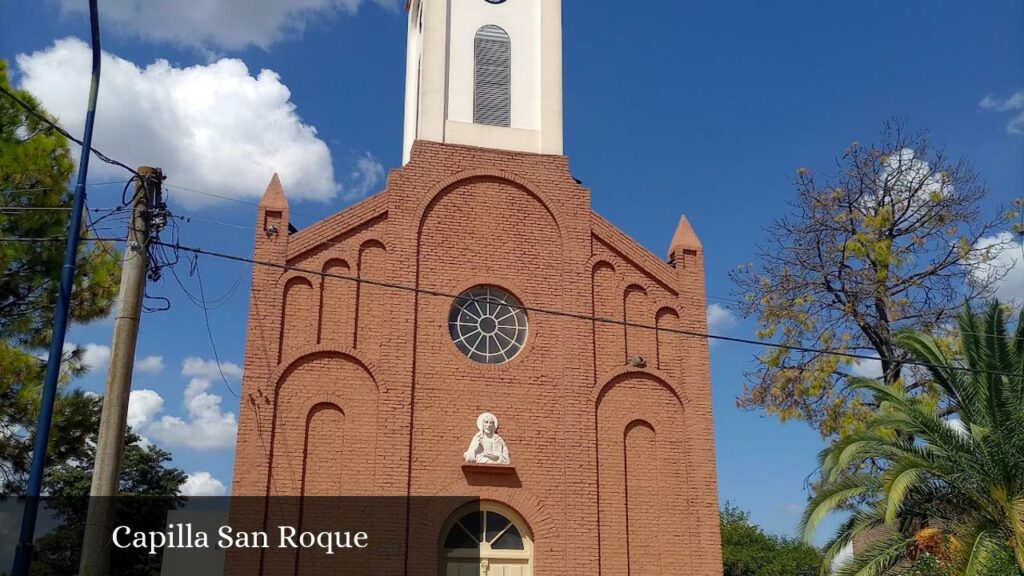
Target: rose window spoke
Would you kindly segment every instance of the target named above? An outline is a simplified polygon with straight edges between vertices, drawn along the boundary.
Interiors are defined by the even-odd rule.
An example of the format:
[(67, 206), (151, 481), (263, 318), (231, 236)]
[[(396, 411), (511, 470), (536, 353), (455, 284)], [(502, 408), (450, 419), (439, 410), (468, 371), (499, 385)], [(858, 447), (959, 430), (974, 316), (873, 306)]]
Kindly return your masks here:
[(523, 349), (527, 334), (527, 318), (521, 304), (516, 298), (499, 288), (480, 286), (468, 290), (455, 299), (449, 315), (449, 333), (456, 347), (471, 360), (485, 364), (499, 364), (511, 360)]

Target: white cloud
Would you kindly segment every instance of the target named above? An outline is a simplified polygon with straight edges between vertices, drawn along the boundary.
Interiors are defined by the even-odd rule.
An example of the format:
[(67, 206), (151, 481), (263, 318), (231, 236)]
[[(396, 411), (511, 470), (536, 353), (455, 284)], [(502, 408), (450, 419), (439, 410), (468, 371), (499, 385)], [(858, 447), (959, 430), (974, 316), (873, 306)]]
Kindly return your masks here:
[(152, 390), (132, 390), (130, 394), (127, 418), (127, 424), (134, 429), (139, 428), (146, 424), (156, 415), (163, 410), (164, 402), (163, 398), (156, 392)]
[(235, 413), (221, 411), (222, 398), (207, 391), (215, 380), (219, 380), (222, 372), (225, 378), (240, 379), (242, 374), (241, 368), (234, 363), (222, 362), (218, 368), (217, 361), (188, 356), (183, 362), (181, 374), (191, 379), (184, 393), (184, 401), (189, 420), (167, 415), (149, 425), (146, 429), (150, 436), (169, 445), (183, 445), (199, 450), (214, 450), (233, 447), (237, 428)]
[(385, 177), (385, 171), (383, 165), (368, 153), (359, 157), (349, 177), (349, 186), (344, 195), (345, 199), (351, 201), (362, 199), (368, 195), (377, 191), (377, 187)]
[(226, 494), (226, 487), (221, 481), (214, 477), (208, 472), (200, 471), (188, 475), (186, 481), (181, 485), (180, 489), (183, 496), (221, 496)]
[(984, 284), (996, 279), (995, 284), (995, 296), (1002, 301), (1019, 303), (1024, 302), (1024, 247), (1020, 242), (1016, 241), (1010, 232), (1003, 233), (981, 239), (975, 244), (975, 248), (985, 253), (987, 259), (982, 262), (977, 262), (972, 266), (971, 273), (975, 281)]
[[(259, 199), (273, 172), (279, 172), (290, 198), (324, 201), (335, 197), (343, 189), (335, 179), (330, 151), (313, 126), (302, 123), (288, 89), (275, 71), (263, 70), (253, 77), (243, 60), (222, 59), (205, 66), (176, 68), (164, 59), (143, 67), (105, 52), (96, 119), (94, 146), (129, 165), (159, 165), (168, 176), (168, 183), (236, 198)], [(55, 41), (51, 48), (16, 56), (22, 87), (35, 95), (73, 134), (83, 130), (85, 110), (83, 103), (90, 81), (90, 48), (79, 39), (70, 37)], [(171, 199), (193, 207), (218, 201), (211, 197), (170, 189)], [(193, 12), (192, 4), (160, 2), (131, 3), (141, 6), (166, 6), (182, 12)], [(109, 177), (105, 170), (118, 170), (96, 162), (98, 175)], [(161, 18), (144, 18), (138, 21), (162, 22)]]
[[(122, 0), (106, 0), (103, 5), (103, 19), (113, 29), (136, 35), (147, 40), (167, 42), (205, 50), (216, 49), (240, 50), (250, 46), (266, 48), (287, 37), (300, 34), (310, 21), (322, 21), (337, 14), (354, 15), (364, 0), (192, 0), (185, 2)], [(60, 0), (60, 5), (65, 12), (84, 12), (88, 5), (76, 0)], [(393, 10), (399, 7), (399, 0), (373, 0), (376, 4)], [(140, 26), (141, 22), (153, 24)]]
[(235, 414), (221, 410), (222, 397), (207, 392), (212, 380), (197, 377), (192, 379), (186, 388), (184, 402), (189, 419), (166, 415), (148, 425), (145, 429), (146, 433), (156, 441), (171, 446), (183, 446), (198, 450), (214, 450), (229, 449), (234, 446), (237, 429), (237, 422)]
[[(944, 173), (934, 171), (929, 162), (917, 156), (915, 151), (909, 147), (894, 151), (884, 159), (882, 170), (878, 177), (877, 189), (889, 197), (886, 203), (892, 203), (898, 212), (907, 212), (911, 216), (931, 207), (936, 200), (948, 196), (952, 191), (952, 185), (946, 181)], [(860, 201), (867, 212), (873, 212), (876, 205), (875, 195), (865, 194)]]
[(221, 362), (219, 371), (216, 360), (205, 360), (195, 357), (188, 357), (183, 362), (181, 374), (187, 377), (207, 379), (207, 380), (220, 379), (222, 372), (225, 378), (239, 379), (242, 375), (242, 369), (234, 363), (228, 362)]
[[(109, 346), (92, 343), (80, 345), (66, 341), (63, 347), (62, 364), (62, 371), (66, 371), (72, 368), (77, 369), (83, 369), (91, 373), (97, 368), (107, 370), (110, 356), (110, 350)], [(49, 355), (48, 350), (44, 350), (34, 356), (44, 362), (48, 361)], [(76, 357), (72, 356), (75, 351), (80, 351), (80, 355)]]
[(979, 108), (1000, 112), (1015, 112), (1016, 114), (1007, 124), (1006, 129), (1008, 133), (1018, 135), (1024, 135), (1024, 89), (1002, 100), (991, 95), (986, 95), (979, 103)]
[(708, 331), (713, 334), (716, 334), (733, 327), (737, 321), (736, 315), (729, 309), (718, 304), (710, 304), (707, 309), (707, 313)]
[[(172, 447), (184, 447), (202, 451), (228, 449), (234, 446), (237, 429), (237, 419), (235, 413), (221, 409), (222, 397), (208, 391), (214, 380), (221, 380), (216, 361), (190, 357), (184, 361), (181, 374), (191, 379), (184, 392), (185, 417), (166, 414), (159, 416), (164, 408), (164, 400), (157, 392), (150, 390), (138, 390), (131, 393), (129, 405), (128, 423), (143, 437), (144, 444), (148, 444), (151, 438), (156, 443)], [(226, 378), (240, 379), (243, 371), (236, 364), (225, 362), (220, 365)]]
[(801, 515), (805, 507), (801, 505), (793, 503), (786, 503), (781, 505), (782, 510), (787, 514), (792, 515)]
[(104, 369), (108, 366), (111, 352), (110, 346), (89, 343), (85, 347), (85, 351), (83, 357), (83, 364), (90, 369)]
[[(850, 372), (854, 377), (876, 379), (881, 378), (883, 374), (882, 365), (880, 359), (859, 359), (851, 362), (850, 367)], [(871, 354), (876, 358), (878, 358), (878, 354)]]
[(162, 356), (148, 356), (141, 359), (136, 359), (134, 366), (135, 373), (146, 373), (156, 375), (161, 374), (165, 367)]

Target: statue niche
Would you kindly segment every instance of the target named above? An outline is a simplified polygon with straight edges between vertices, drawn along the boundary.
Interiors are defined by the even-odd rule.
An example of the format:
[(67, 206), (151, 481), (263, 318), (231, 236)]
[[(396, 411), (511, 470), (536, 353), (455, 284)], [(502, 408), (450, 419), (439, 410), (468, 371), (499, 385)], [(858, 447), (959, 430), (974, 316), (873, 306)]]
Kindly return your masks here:
[(466, 463), (501, 465), (510, 464), (509, 452), (506, 443), (497, 433), (498, 425), (498, 420), (493, 414), (486, 412), (477, 417), (477, 431), (464, 455)]

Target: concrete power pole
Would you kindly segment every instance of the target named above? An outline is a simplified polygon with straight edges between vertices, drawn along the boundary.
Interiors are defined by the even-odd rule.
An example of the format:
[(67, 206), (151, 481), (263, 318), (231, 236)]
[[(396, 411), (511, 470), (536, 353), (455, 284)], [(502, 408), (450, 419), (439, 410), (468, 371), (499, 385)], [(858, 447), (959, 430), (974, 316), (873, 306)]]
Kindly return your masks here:
[(139, 166), (132, 213), (123, 262), (119, 299), (119, 308), (115, 321), (111, 355), (96, 447), (95, 462), (79, 574), (83, 576), (105, 576), (108, 572), (115, 507), (113, 501), (118, 492), (124, 447), (127, 415), (138, 332), (149, 264), (148, 250), (152, 211), (161, 204), (161, 183), (164, 177), (159, 169)]

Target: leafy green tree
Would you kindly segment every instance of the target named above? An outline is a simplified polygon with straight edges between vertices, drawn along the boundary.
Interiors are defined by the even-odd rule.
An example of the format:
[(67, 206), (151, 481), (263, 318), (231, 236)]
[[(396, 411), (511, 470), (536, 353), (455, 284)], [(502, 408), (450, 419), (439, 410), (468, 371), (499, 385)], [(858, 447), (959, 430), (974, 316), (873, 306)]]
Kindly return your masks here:
[[(861, 429), (837, 440), (819, 455), (822, 485), (805, 510), (801, 524), (806, 539), (811, 539), (819, 522), (829, 513), (846, 506), (854, 509), (825, 555), (829, 563), (844, 546), (859, 540), (861, 549), (837, 571), (836, 576), (870, 576), (886, 574), (927, 552), (958, 576), (1024, 574), (1024, 310), (1019, 317), (1015, 333), (1009, 334), (1004, 309), (996, 302), (983, 315), (964, 310), (959, 317), (959, 338), (963, 362), (952, 359), (935, 338), (920, 332), (902, 331), (895, 336), (896, 343), (914, 359), (932, 365), (927, 369), (940, 394), (938, 401), (908, 394), (903, 385), (858, 379), (853, 385), (871, 395), (877, 407)], [(995, 572), (993, 567), (1010, 559), (1009, 571)]]
[[(83, 541), (95, 455), (94, 447), (98, 427), (94, 427), (89, 434), (89, 446), (81, 459), (66, 461), (47, 472), (44, 486), (48, 496), (46, 501), (47, 511), (61, 521), (59, 527), (38, 539), (35, 549), (32, 570), (33, 576), (61, 576), (77, 573), (81, 556), (80, 549)], [(170, 466), (171, 454), (156, 447), (139, 445), (139, 436), (129, 429), (125, 439), (124, 463), (120, 479), (119, 495), (113, 503), (120, 524), (131, 524), (135, 530), (162, 531), (166, 528), (166, 512), (180, 503), (180, 487), (188, 476), (181, 470)], [(114, 549), (110, 576), (159, 576), (161, 568), (161, 556), (149, 556), (146, 550), (124, 550)], [(95, 399), (94, 411), (99, 412), (99, 401)]]
[[(39, 360), (50, 340), (65, 243), (46, 239), (66, 237), (69, 218), (70, 201), (69, 180), (75, 167), (66, 139), (43, 122), (30, 114), (5, 95), (0, 94), (0, 494), (20, 492), (29, 461), (34, 426), (39, 407), (45, 362)], [(81, 243), (70, 318), (72, 323), (84, 323), (107, 316), (118, 290), (119, 260), (111, 248), (96, 242)], [(51, 435), (50, 462), (60, 462), (79, 455), (82, 430), (88, 430), (91, 415), (81, 394), (61, 392), (56, 405), (54, 431)], [(6, 62), (0, 60), (0, 86), (45, 115), (33, 97), (25, 91), (15, 90), (9, 85)], [(70, 352), (64, 382), (80, 371), (81, 349)]]
[(749, 514), (727, 503), (720, 513), (724, 576), (813, 576), (817, 574), (822, 561), (822, 555), (817, 549), (798, 540), (766, 535), (759, 527), (749, 523)]
[[(798, 193), (790, 214), (767, 227), (767, 238), (758, 248), (758, 263), (742, 266), (732, 274), (741, 314), (759, 321), (759, 337), (824, 352), (797, 352), (778, 348), (759, 356), (739, 406), (763, 410), (784, 420), (796, 419), (808, 422), (825, 436), (841, 434), (856, 425), (872, 409), (865, 396), (846, 384), (860, 372), (857, 365), (833, 354), (840, 351), (881, 358), (882, 379), (891, 386), (905, 376), (905, 352), (895, 345), (893, 333), (907, 327), (934, 333), (953, 322), (961, 302), (987, 296), (992, 285), (1006, 271), (993, 265), (992, 257), (1004, 244), (979, 244), (979, 240), (1001, 231), (1012, 214), (1000, 213), (991, 218), (983, 217), (980, 205), (988, 192), (967, 160), (952, 158), (931, 144), (926, 133), (910, 134), (897, 120), (884, 125), (877, 144), (866, 146), (855, 143), (842, 154), (834, 174), (817, 175), (808, 169), (798, 169), (795, 184)], [(933, 393), (925, 377), (903, 380), (909, 393)]]

